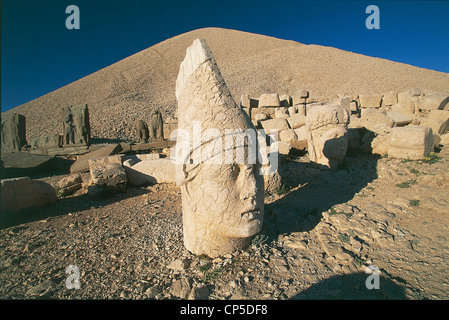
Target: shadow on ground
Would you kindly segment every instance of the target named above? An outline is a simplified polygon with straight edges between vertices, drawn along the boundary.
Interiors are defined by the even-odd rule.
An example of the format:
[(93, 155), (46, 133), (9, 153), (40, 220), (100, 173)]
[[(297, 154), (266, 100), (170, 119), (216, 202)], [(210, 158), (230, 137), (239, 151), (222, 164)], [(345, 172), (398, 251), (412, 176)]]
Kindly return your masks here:
[(130, 187), (119, 193), (114, 193), (106, 194), (93, 198), (90, 197), (86, 194), (59, 199), (58, 199), (56, 203), (50, 204), (43, 207), (35, 207), (25, 208), (16, 213), (12, 218), (0, 220), (0, 229), (2, 229), (18, 225), (35, 221), (43, 220), (50, 217), (62, 216), (70, 213), (74, 213), (94, 208), (103, 207), (127, 199), (140, 196), (151, 192), (145, 188), (138, 188)]
[[(361, 273), (355, 273), (353, 274), (334, 276), (312, 285), (307, 289), (299, 293), (291, 299), (296, 300), (379, 300), (406, 300), (408, 299), (405, 293), (404, 287), (400, 284), (386, 277), (379, 275), (378, 282), (378, 286), (370, 287), (376, 282), (370, 276), (369, 274)], [(365, 282), (368, 282), (368, 286), (373, 289), (368, 289)]]
[(323, 213), (338, 204), (343, 204), (349, 201), (371, 182), (377, 178), (377, 168), (378, 156), (358, 154), (348, 154), (339, 170), (327, 170), (311, 162), (288, 161), (281, 165), (280, 173), (283, 183), (283, 190), (288, 190), (283, 197), (271, 203), (265, 205), (264, 223), (261, 234), (266, 236), (271, 240), (276, 240), (279, 234), (286, 234), (294, 232), (305, 232), (314, 229), (321, 219)]

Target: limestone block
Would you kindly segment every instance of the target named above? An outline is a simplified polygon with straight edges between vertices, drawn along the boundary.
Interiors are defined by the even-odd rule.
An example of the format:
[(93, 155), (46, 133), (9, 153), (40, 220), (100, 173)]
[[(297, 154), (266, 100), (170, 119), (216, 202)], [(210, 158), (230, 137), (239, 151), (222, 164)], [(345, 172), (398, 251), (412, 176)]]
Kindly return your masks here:
[(276, 141), (279, 154), (286, 155), (288, 155), (290, 152), (291, 148), (291, 144), (289, 142), (283, 141)]
[(293, 105), (302, 104), (306, 103), (306, 99), (309, 98), (309, 93), (307, 90), (303, 89), (299, 89), (293, 94), (292, 99)]
[(292, 106), (293, 105), (292, 98), (292, 97), (287, 94), (286, 94), (279, 96), (281, 107), (288, 108)]
[(91, 159), (88, 160), (92, 184), (99, 186), (118, 187), (123, 187), (127, 182), (127, 178), (125, 170), (122, 165), (123, 157), (122, 155), (113, 155), (113, 156)]
[(308, 132), (306, 126), (305, 126), (295, 129), (294, 130), (295, 133), (298, 141), (304, 141), (308, 139)]
[(59, 194), (63, 196), (64, 196), (68, 195), (81, 188), (83, 182), (80, 174), (72, 174), (60, 180), (58, 183)]
[(392, 128), (388, 138), (388, 153), (389, 157), (415, 160), (423, 158), (433, 150), (433, 134), (431, 128), (422, 126), (409, 126), (405, 127), (398, 127)]
[(351, 101), (349, 105), (350, 111), (352, 113), (357, 113), (358, 111), (358, 105), (356, 101)]
[(272, 174), (268, 174), (263, 176), (264, 178), (264, 188), (265, 194), (274, 194), (281, 188), (282, 182), (282, 178), (280, 175), (278, 171), (277, 171)]
[(70, 168), (70, 174), (76, 173), (85, 172), (89, 171), (89, 164), (88, 160), (91, 159), (105, 157), (111, 155), (116, 154), (122, 150), (121, 144), (115, 144), (113, 145), (109, 145), (90, 152), (81, 156), (74, 162)]
[(317, 105), (307, 113), (306, 124), (308, 140), (308, 148), (310, 160), (325, 167), (332, 169), (337, 169), (345, 157), (348, 145), (347, 128), (349, 120), (349, 115), (347, 111), (340, 106), (334, 105)]
[(247, 94), (243, 94), (242, 96), (241, 94), (240, 103), (240, 107), (245, 108), (251, 108), (250, 101), (250, 96)]
[(51, 185), (42, 181), (36, 180), (32, 180), (28, 177), (21, 177), (19, 178), (5, 179), (1, 181), (1, 215), (5, 218), (11, 217), (22, 209), (32, 207), (42, 207), (47, 204), (53, 203), (57, 201), (57, 197), (55, 191)]
[(275, 116), (275, 108), (254, 108), (252, 109), (251, 110), (251, 119), (255, 120), (258, 117), (262, 117), (257, 115), (262, 114), (264, 114), (265, 115), (267, 119), (274, 118)]
[(300, 114), (296, 114), (288, 118), (287, 119), (288, 123), (291, 129), (296, 129), (301, 127), (305, 125), (306, 121), (306, 117), (304, 115)]
[(176, 170), (174, 162), (167, 158), (160, 158), (162, 159), (149, 160), (141, 161), (129, 167), (125, 165), (125, 170), (130, 184), (137, 186), (160, 183), (176, 183)]
[(288, 114), (291, 116), (295, 115), (297, 112), (298, 111), (296, 106), (292, 106), (288, 108)]
[(395, 111), (387, 111), (386, 113), (388, 117), (392, 119), (394, 122), (396, 127), (397, 126), (404, 126), (410, 124), (413, 120), (412, 116), (409, 114), (407, 114)]
[(414, 114), (414, 105), (410, 104), (408, 104), (408, 107), (403, 105), (403, 104), (398, 103), (391, 106), (391, 111), (392, 111), (404, 114)]
[(259, 99), (259, 103), (258, 107), (260, 108), (271, 107), (279, 107), (281, 106), (280, 103), (279, 95), (277, 94), (262, 94)]
[(254, 118), (255, 121), (264, 121), (269, 119), (269, 116), (264, 113), (259, 113), (255, 115)]
[(404, 109), (405, 113), (409, 113), (411, 114), (415, 113), (415, 108), (418, 104), (419, 100), (419, 96), (416, 96), (416, 92), (411, 91), (413, 90), (407, 90), (409, 91), (405, 91), (398, 93), (398, 104), (402, 105)]
[(293, 129), (286, 129), (288, 130), (284, 130), (279, 133), (279, 137), (280, 141), (290, 142), (298, 139)]
[(384, 106), (391, 106), (398, 103), (397, 93), (393, 91), (389, 91), (391, 92), (388, 92), (383, 95), (381, 105)]
[(432, 128), (433, 132), (441, 135), (442, 134), (446, 133), (449, 127), (449, 111), (441, 110), (431, 110), (428, 115), (426, 119), (425, 117), (420, 123), (421, 126), (426, 126)]
[(439, 92), (435, 92), (433, 93), (429, 93), (419, 97), (419, 109), (424, 110), (449, 110), (449, 93)]
[(283, 107), (279, 108), (275, 108), (275, 118), (278, 119), (286, 119), (290, 116), (287, 108), (282, 108)]
[(381, 100), (382, 96), (380, 95), (359, 95), (360, 107), (361, 108), (379, 108), (381, 103)]
[(388, 133), (390, 129), (395, 125), (394, 120), (387, 116), (386, 111), (379, 111), (367, 108), (361, 110), (362, 111), (360, 119), (360, 125), (368, 129), (369, 130), (381, 135), (384, 135)]
[(289, 129), (289, 127), (288, 123), (286, 119), (271, 119), (269, 120), (261, 121), (262, 128), (268, 133), (266, 134), (270, 134), (270, 131), (275, 130), (281, 131), (284, 130)]

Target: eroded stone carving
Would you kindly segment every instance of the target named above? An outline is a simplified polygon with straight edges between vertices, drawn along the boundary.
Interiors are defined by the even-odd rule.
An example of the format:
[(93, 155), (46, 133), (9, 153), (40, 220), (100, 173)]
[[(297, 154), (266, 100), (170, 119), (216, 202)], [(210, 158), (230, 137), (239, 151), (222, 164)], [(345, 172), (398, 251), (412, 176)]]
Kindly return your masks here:
[(64, 108), (63, 127), (63, 145), (90, 145), (90, 133), (89, 114), (88, 109), (86, 104), (81, 105), (72, 105)]
[[(248, 245), (252, 236), (261, 230), (263, 218), (264, 186), (263, 176), (259, 172), (260, 164), (250, 164), (247, 157), (244, 163), (209, 163), (205, 161), (194, 164), (186, 163), (177, 165), (177, 184), (181, 186), (182, 198), (184, 246), (194, 254), (215, 257), (231, 253)], [(197, 38), (187, 50), (185, 59), (181, 64), (176, 84), (176, 95), (178, 102), (179, 129), (191, 133), (194, 121), (201, 123), (202, 130), (217, 129), (223, 138), (226, 129), (255, 130), (251, 120), (234, 101), (205, 40)], [(201, 139), (201, 147), (205, 148), (211, 142), (206, 139)], [(178, 131), (178, 146), (181, 138)], [(224, 145), (218, 152), (229, 146)]]
[(346, 154), (348, 144), (347, 131), (347, 127), (349, 120), (349, 116), (346, 110), (339, 106), (323, 105), (313, 107), (308, 113), (306, 119), (306, 125), (308, 137), (308, 149), (310, 160), (317, 163), (328, 167), (335, 170), (340, 165)]
[(26, 131), (25, 116), (15, 113), (11, 113), (7, 114), (2, 112), (1, 119), (1, 125), (2, 123), (1, 132), (1, 149), (4, 151), (20, 151), (21, 148), (26, 145)]
[(164, 139), (163, 128), (163, 123), (162, 116), (159, 110), (154, 110), (151, 115), (149, 131), (150, 136), (150, 140), (155, 141), (163, 140)]
[(141, 143), (148, 143), (149, 135), (149, 130), (147, 124), (142, 120), (137, 120), (136, 123), (136, 127), (138, 134), (138, 142)]

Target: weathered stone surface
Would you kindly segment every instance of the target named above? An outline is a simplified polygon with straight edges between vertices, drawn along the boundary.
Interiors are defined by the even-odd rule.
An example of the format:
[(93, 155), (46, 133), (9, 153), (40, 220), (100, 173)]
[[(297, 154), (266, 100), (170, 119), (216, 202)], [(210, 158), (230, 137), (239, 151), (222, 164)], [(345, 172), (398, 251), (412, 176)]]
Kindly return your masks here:
[(390, 129), (395, 125), (394, 120), (387, 116), (386, 111), (379, 111), (371, 109), (366, 108), (362, 110), (360, 121), (360, 125), (368, 129), (369, 130), (381, 135), (384, 135), (388, 133)]
[(418, 93), (412, 90), (407, 90), (409, 91), (405, 91), (398, 93), (398, 104), (402, 105), (402, 108), (403, 106), (405, 112), (411, 114), (415, 113), (415, 108), (419, 102), (418, 99), (420, 97), (415, 94)]
[(64, 196), (68, 195), (81, 188), (83, 182), (80, 174), (74, 174), (66, 177), (60, 180), (58, 184), (58, 194)]
[(138, 135), (137, 134), (138, 142), (147, 143), (148, 143), (149, 137), (149, 130), (147, 125), (142, 119), (136, 121), (136, 128)]
[(400, 113), (405, 114), (413, 114), (414, 112), (414, 104), (409, 104), (409, 107), (407, 107), (399, 103), (395, 104), (390, 107), (391, 109), (391, 111)]
[(28, 144), (32, 147), (35, 146), (33, 147), (43, 148), (62, 147), (62, 145), (63, 139), (61, 135), (57, 134), (49, 134), (51, 135), (46, 135), (31, 139), (30, 139)]
[(309, 92), (307, 90), (303, 89), (299, 89), (293, 94), (292, 99), (293, 105), (302, 104), (304, 104), (309, 96)]
[(89, 171), (89, 164), (88, 160), (91, 159), (105, 157), (111, 155), (116, 154), (122, 150), (120, 143), (114, 145), (109, 145), (88, 153), (81, 156), (73, 163), (70, 169), (70, 174), (76, 173), (85, 172)]
[(303, 115), (298, 113), (286, 119), (291, 129), (296, 129), (301, 127), (305, 125), (306, 121), (306, 117)]
[(432, 128), (434, 134), (435, 133), (442, 134), (446, 133), (449, 127), (449, 111), (441, 110), (436, 110), (436, 109), (430, 111), (427, 117), (423, 119), (420, 123), (421, 126), (426, 126)]
[(274, 118), (275, 114), (275, 108), (252, 108), (251, 111), (251, 118), (254, 120), (264, 116), (258, 116), (261, 114), (265, 115), (265, 116), (267, 119)]
[[(202, 161), (192, 163), (179, 159), (176, 173), (177, 183), (181, 188), (182, 200), (184, 246), (195, 255), (207, 255), (212, 258), (231, 253), (250, 244), (252, 236), (261, 230), (262, 225), (264, 196), (263, 177), (259, 174), (260, 164), (240, 163), (209, 163)], [(194, 121), (198, 121), (201, 125), (203, 132), (208, 129), (217, 129), (223, 135), (226, 130), (255, 130), (251, 121), (235, 102), (221, 74), (209, 47), (204, 39), (196, 39), (186, 52), (186, 56), (181, 64), (176, 84), (176, 95), (178, 102), (179, 129), (185, 130), (192, 136)], [(179, 289), (173, 291), (174, 295), (185, 297), (188, 290)], [(182, 145), (182, 138), (179, 134), (177, 146)], [(222, 148), (213, 152), (223, 152)], [(188, 287), (180, 283), (179, 287)], [(202, 148), (208, 144), (203, 142)]]
[(262, 121), (260, 122), (263, 128), (267, 133), (268, 134), (270, 134), (271, 131), (276, 130), (280, 131), (285, 130), (290, 128), (286, 119), (270, 119), (268, 120)]
[(286, 119), (290, 116), (287, 108), (282, 108), (283, 107), (279, 108), (275, 108), (275, 118), (278, 119)]
[(398, 103), (397, 97), (397, 93), (393, 91), (389, 91), (391, 92), (388, 92), (383, 95), (381, 104), (383, 107), (386, 106), (391, 106)]
[(279, 137), (280, 141), (290, 142), (294, 140), (297, 140), (297, 137), (293, 129), (286, 129), (288, 130), (284, 130), (279, 133)]
[(310, 160), (317, 163), (332, 169), (337, 168), (345, 157), (348, 145), (347, 134), (347, 127), (349, 120), (349, 115), (346, 110), (339, 106), (323, 105), (316, 106), (308, 112), (306, 120), (306, 127), (308, 131), (308, 148)]
[(162, 116), (159, 110), (153, 110), (150, 117), (149, 129), (149, 139), (152, 141), (160, 141), (164, 139), (163, 127), (163, 123)]
[(265, 194), (274, 194), (281, 188), (282, 182), (282, 178), (278, 171), (277, 171), (272, 174), (268, 174), (263, 176), (264, 178), (264, 186)]
[(26, 152), (20, 151), (22, 152), (15, 152), (6, 155), (2, 155), (2, 159), (4, 168), (2, 168), (1, 173), (2, 178), (10, 178), (15, 177), (26, 176), (43, 173), (51, 171), (54, 167), (55, 163), (57, 159), (54, 157)]
[(432, 92), (434, 93), (429, 93), (419, 97), (419, 109), (424, 110), (449, 110), (449, 93), (439, 92)]
[(381, 100), (382, 96), (380, 95), (359, 95), (360, 107), (361, 108), (379, 108), (381, 103)]
[(20, 151), (22, 147), (26, 145), (26, 125), (25, 118), (23, 115), (15, 113), (1, 113), (1, 126), (2, 124), (1, 133), (1, 148), (2, 152), (9, 152)]
[(163, 158), (164, 159), (144, 160), (136, 163), (131, 166), (125, 166), (125, 170), (130, 184), (137, 186), (160, 183), (176, 183), (176, 170), (174, 162), (167, 158)]
[(274, 93), (272, 94), (267, 94), (269, 93), (265, 94), (261, 94), (260, 98), (259, 99), (259, 103), (258, 107), (260, 108), (269, 107), (279, 107), (281, 106), (280, 103), (279, 95)]
[(418, 126), (408, 126), (406, 127), (402, 127), (392, 128), (391, 132), (388, 136), (388, 153), (389, 157), (407, 159), (420, 159), (431, 153), (433, 149), (433, 136), (432, 129), (428, 127)]
[(63, 108), (63, 145), (90, 145), (91, 134), (90, 131), (89, 113), (87, 104), (83, 104), (79, 105), (71, 105)]
[(394, 122), (396, 127), (397, 126), (404, 126), (410, 124), (413, 120), (413, 118), (409, 115), (411, 114), (407, 114), (395, 111), (387, 111), (386, 113), (388, 117), (392, 119)]
[(286, 94), (279, 96), (281, 107), (288, 108), (292, 106), (293, 105), (292, 98), (292, 97), (287, 94)]
[(123, 187), (127, 182), (127, 176), (125, 170), (122, 165), (123, 157), (122, 155), (115, 155), (111, 156), (91, 159), (88, 160), (91, 179), (92, 184), (98, 186), (119, 187)]
[(57, 197), (55, 191), (51, 185), (42, 181), (36, 180), (32, 180), (28, 177), (22, 177), (18, 178), (6, 179), (1, 180), (1, 215), (6, 218), (18, 212), (22, 209), (32, 207), (42, 207), (47, 204), (57, 202)]
[(291, 148), (291, 144), (290, 142), (282, 141), (276, 141), (279, 154), (286, 155), (288, 155), (290, 152)]

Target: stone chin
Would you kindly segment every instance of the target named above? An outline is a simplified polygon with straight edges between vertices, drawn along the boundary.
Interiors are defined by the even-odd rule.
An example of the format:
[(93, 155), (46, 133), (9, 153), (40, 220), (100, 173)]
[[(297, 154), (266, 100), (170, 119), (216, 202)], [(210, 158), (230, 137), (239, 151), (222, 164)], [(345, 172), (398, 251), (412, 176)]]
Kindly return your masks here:
[(251, 237), (255, 235), (261, 231), (263, 222), (263, 210), (257, 210), (242, 214), (242, 220), (238, 226), (226, 226), (220, 235), (224, 237), (237, 238), (242, 238)]

